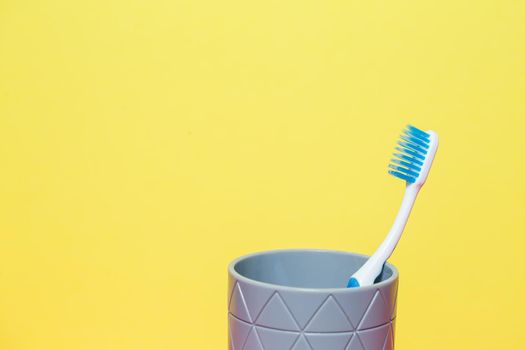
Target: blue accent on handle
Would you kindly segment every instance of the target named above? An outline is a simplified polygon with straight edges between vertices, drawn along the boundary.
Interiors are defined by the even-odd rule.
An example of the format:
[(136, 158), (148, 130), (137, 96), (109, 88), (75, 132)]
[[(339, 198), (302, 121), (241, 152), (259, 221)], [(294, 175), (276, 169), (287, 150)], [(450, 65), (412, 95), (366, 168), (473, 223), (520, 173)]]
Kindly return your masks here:
[(352, 277), (352, 279), (351, 277), (348, 283), (347, 288), (353, 288), (360, 287), (360, 285), (358, 281), (356, 280), (358, 279), (356, 279)]

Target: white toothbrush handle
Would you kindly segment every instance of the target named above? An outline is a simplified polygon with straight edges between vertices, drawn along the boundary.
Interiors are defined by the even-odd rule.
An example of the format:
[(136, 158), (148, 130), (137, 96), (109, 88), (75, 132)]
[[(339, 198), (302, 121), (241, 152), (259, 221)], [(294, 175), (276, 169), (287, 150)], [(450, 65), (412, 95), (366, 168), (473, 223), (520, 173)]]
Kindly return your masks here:
[(419, 184), (414, 183), (406, 186), (404, 197), (400, 208), (393, 225), (385, 239), (376, 251), (367, 261), (351, 278), (358, 280), (359, 286), (365, 286), (372, 285), (377, 277), (381, 272), (384, 264), (391, 255), (395, 248), (401, 236), (410, 214), (418, 193), (421, 187)]

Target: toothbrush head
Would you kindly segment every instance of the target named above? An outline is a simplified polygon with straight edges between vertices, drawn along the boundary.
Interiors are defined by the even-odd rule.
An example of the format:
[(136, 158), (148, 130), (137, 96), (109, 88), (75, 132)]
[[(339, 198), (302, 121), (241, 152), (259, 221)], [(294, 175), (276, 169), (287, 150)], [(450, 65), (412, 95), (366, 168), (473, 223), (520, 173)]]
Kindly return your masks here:
[(396, 148), (398, 152), (394, 153), (394, 157), (389, 165), (389, 174), (406, 181), (407, 185), (414, 184), (422, 186), (426, 180), (436, 152), (438, 144), (438, 135), (432, 131), (423, 131), (413, 126), (408, 125), (403, 132)]

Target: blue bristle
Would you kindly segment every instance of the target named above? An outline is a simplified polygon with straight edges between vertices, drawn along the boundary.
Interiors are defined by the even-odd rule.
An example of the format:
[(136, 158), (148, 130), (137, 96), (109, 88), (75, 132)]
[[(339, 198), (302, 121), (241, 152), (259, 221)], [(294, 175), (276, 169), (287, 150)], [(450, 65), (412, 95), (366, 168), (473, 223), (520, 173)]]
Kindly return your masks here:
[(394, 153), (394, 157), (388, 167), (394, 170), (387, 171), (392, 175), (408, 182), (409, 183), (414, 183), (418, 177), (430, 145), (430, 134), (427, 133), (413, 126), (408, 125), (401, 136), (402, 141), (398, 141), (399, 147), (394, 148), (401, 153)]
[(424, 155), (414, 151), (413, 150), (401, 147), (396, 147), (395, 149), (402, 152), (406, 153), (408, 155), (412, 156), (421, 160), (424, 161), (425, 157)]
[(408, 133), (409, 133), (420, 136), (420, 137), (428, 140), (429, 138), (430, 140), (430, 134), (427, 133), (411, 125), (408, 125), (406, 129)]
[(411, 143), (403, 141), (398, 141), (398, 144), (403, 147), (403, 148), (412, 150), (418, 152), (423, 155), (424, 155), (428, 152), (426, 150), (421, 147)]
[(412, 168), (407, 168), (390, 164), (389, 163), (389, 168), (393, 169), (393, 170), (407, 174), (409, 176), (416, 177), (419, 175), (419, 171), (414, 171), (410, 169)]
[(400, 159), (402, 159), (414, 164), (421, 165), (422, 167), (423, 163), (423, 162), (415, 158), (404, 154), (398, 153), (394, 153), (394, 156)]
[(414, 170), (420, 171), (421, 169), (418, 165), (401, 160), (397, 159), (392, 159), (391, 162), (395, 164), (397, 164), (404, 167), (409, 168), (416, 169)]
[(429, 142), (426, 142), (422, 140), (412, 136), (408, 136), (402, 135), (401, 138), (402, 139), (407, 142), (410, 143), (416, 144), (416, 145), (421, 147), (424, 149), (428, 149), (429, 145)]
[(394, 176), (404, 180), (410, 183), (414, 183), (416, 179), (417, 178), (412, 177), (396, 171), (388, 171), (388, 173)]

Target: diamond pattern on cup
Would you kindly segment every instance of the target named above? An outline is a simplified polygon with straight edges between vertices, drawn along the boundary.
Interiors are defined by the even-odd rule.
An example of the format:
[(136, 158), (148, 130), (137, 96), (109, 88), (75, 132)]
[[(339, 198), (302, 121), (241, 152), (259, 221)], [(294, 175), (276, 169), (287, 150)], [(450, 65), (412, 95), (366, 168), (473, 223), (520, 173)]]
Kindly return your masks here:
[[(292, 346), (300, 335), (300, 333), (284, 331), (260, 327), (256, 327), (257, 333), (265, 350), (290, 350)], [(245, 348), (245, 350), (250, 350), (252, 349)]]
[(341, 350), (394, 350), (394, 320), (385, 325), (365, 330), (355, 332), (317, 333), (283, 331), (253, 325), (241, 320), (230, 314), (230, 350), (237, 350), (316, 350), (320, 349), (325, 350), (338, 349), (345, 339), (346, 342)]
[(391, 320), (390, 315), (390, 309), (386, 303), (379, 290), (377, 290), (372, 301), (366, 311), (361, 321), (358, 326), (358, 329), (366, 329), (370, 328), (375, 327), (379, 324), (379, 325), (388, 323)]
[(270, 289), (259, 288), (256, 286), (248, 284), (238, 281), (237, 283), (242, 291), (242, 293), (246, 302), (248, 310), (252, 320), (257, 319), (262, 309), (268, 302), (275, 291)]
[(301, 329), (304, 329), (305, 327), (312, 318), (316, 312), (327, 299), (327, 294), (311, 293), (300, 294), (288, 291), (279, 291), (279, 293)]
[(230, 314), (229, 316), (229, 320), (231, 339), (233, 350), (242, 350), (250, 332), (253, 327), (252, 325), (244, 322), (238, 319)]
[(394, 348), (393, 335), (391, 326), (389, 326), (388, 329), (388, 334), (384, 345), (383, 350), (393, 350)]
[(391, 329), (393, 342), (395, 345), (395, 335), (396, 323), (396, 319), (394, 318), (391, 323)]
[(229, 311), (238, 318), (239, 318), (247, 322), (253, 322), (249, 314), (246, 302), (244, 298), (243, 293), (238, 283), (237, 282), (233, 290), (229, 308)]
[[(267, 308), (276, 308), (277, 314), (283, 316), (282, 324), (284, 328), (272, 326), (270, 327), (286, 330), (293, 330), (304, 329), (307, 322), (312, 323), (313, 319), (317, 317), (328, 301), (335, 301), (338, 307), (333, 309), (342, 310), (350, 322), (351, 326), (343, 330), (353, 330), (358, 324), (360, 329), (372, 328), (390, 321), (393, 317), (396, 294), (395, 288), (387, 291), (371, 290), (366, 292), (351, 294), (328, 294), (296, 295), (291, 292), (264, 290), (264, 294), (250, 290), (255, 287), (246, 285), (241, 288), (241, 283), (235, 282), (230, 302), (230, 312), (242, 320), (252, 323), (254, 318), (263, 319), (267, 316), (261, 317), (262, 313), (268, 313)], [(341, 315), (337, 312), (330, 315), (339, 319)], [(322, 304), (319, 300), (325, 300)], [(269, 326), (266, 322), (264, 325)]]
[(356, 335), (352, 337), (346, 349), (344, 350), (365, 350), (358, 336), (356, 336)]
[(310, 334), (305, 334), (308, 341), (312, 346), (313, 350), (345, 350), (352, 336), (352, 333), (314, 333)]
[[(398, 288), (398, 284), (396, 281), (395, 285), (395, 289), (393, 301), (392, 312), (392, 319), (394, 319), (397, 315), (397, 297), (399, 286)], [(384, 299), (387, 300), (388, 303), (388, 299)]]
[(309, 344), (308, 343), (304, 335), (301, 335), (292, 348), (292, 350), (313, 350)]
[(236, 285), (237, 283), (235, 279), (230, 275), (228, 275), (228, 296), (227, 294), (228, 300), (227, 299), (228, 304), (228, 308), (230, 311), (231, 300), (233, 293), (233, 289)]
[(261, 288), (231, 279), (229, 289), (230, 346), (230, 350), (329, 350), (333, 349), (348, 350), (394, 350), (395, 311), (397, 292), (397, 283), (385, 288), (369, 289), (354, 293), (337, 292), (331, 293), (307, 293), (290, 290), (273, 290), (269, 288)]
[(370, 290), (364, 290), (359, 293), (345, 293), (333, 294), (336, 300), (350, 320), (352, 324), (356, 327), (360, 322), (372, 300), (376, 291), (372, 289)]
[(341, 308), (334, 299), (331, 294), (318, 309), (306, 327), (306, 332), (341, 332), (354, 330), (354, 328)]
[(361, 331), (357, 333), (363, 345), (365, 350), (374, 349), (372, 350), (384, 349), (384, 345), (389, 331), (390, 326), (391, 325), (387, 324), (382, 326), (374, 328)]
[(232, 349), (235, 350), (265, 350), (259, 338), (255, 327), (252, 327), (251, 331), (245, 343), (244, 348), (240, 349)]
[(384, 288), (380, 291), (385, 301), (389, 308), (389, 315), (390, 319), (391, 319), (395, 318), (396, 314), (396, 303), (397, 297), (398, 285), (397, 280), (396, 283), (395, 281), (391, 287), (392, 288)]
[(279, 293), (276, 292), (265, 306), (255, 321), (257, 325), (284, 330), (299, 330), (297, 323), (286, 305), (283, 301)]

